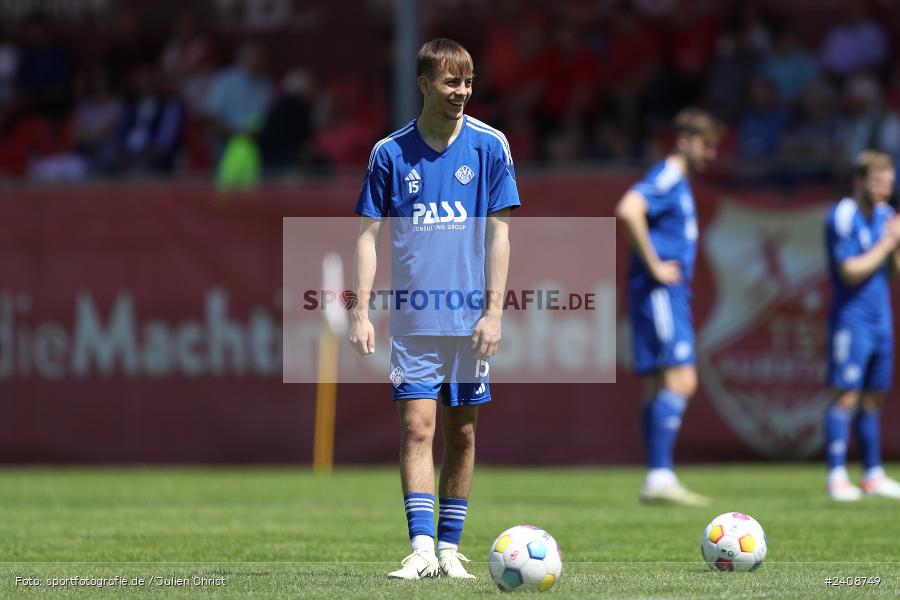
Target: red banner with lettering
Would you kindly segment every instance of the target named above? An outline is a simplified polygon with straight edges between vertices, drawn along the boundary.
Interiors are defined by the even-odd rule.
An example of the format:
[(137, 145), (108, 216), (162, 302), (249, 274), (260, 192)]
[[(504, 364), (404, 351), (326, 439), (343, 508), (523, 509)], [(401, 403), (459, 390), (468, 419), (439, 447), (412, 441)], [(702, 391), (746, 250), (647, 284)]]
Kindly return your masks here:
[[(205, 186), (191, 184), (109, 185), (0, 191), (0, 460), (5, 463), (48, 462), (128, 463), (133, 462), (310, 462), (315, 389), (312, 384), (282, 384), (282, 217), (350, 216), (359, 181), (353, 178), (264, 188), (249, 194), (220, 195)], [(821, 223), (831, 193), (815, 188), (795, 190), (788, 199), (756, 189), (727, 190), (701, 183), (696, 186), (702, 238), (693, 300), (701, 390), (688, 409), (677, 451), (681, 460), (714, 461), (755, 458), (802, 458), (820, 455), (822, 414), (829, 395), (823, 386), (828, 295)], [(572, 464), (640, 462), (642, 455), (638, 424), (643, 387), (627, 372), (630, 358), (625, 298), (618, 285), (617, 384), (498, 384), (480, 417), (479, 454), (483, 462)], [(342, 463), (393, 462), (397, 452), (397, 424), (386, 373), (384, 384), (339, 385), (335, 458)], [(634, 174), (522, 176), (520, 216), (607, 216)], [(900, 458), (900, 412), (890, 398), (884, 412), (886, 455)], [(619, 284), (624, 276), (627, 253), (621, 238), (617, 246)], [(590, 270), (592, 261), (573, 252), (569, 256)], [(517, 243), (513, 218), (513, 254)]]

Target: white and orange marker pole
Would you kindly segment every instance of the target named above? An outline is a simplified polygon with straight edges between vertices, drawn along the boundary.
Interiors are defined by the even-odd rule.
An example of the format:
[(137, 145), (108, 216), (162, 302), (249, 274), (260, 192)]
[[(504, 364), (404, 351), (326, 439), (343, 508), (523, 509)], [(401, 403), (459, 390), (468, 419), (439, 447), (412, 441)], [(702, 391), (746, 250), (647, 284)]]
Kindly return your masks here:
[(313, 466), (315, 473), (331, 473), (333, 469), (335, 437), (336, 405), (336, 395), (340, 348), (340, 342), (348, 328), (348, 318), (341, 301), (341, 296), (343, 289), (343, 270), (341, 257), (334, 253), (328, 253), (323, 260), (323, 302), (327, 302), (323, 311), (324, 315), (319, 340), (315, 427), (314, 433)]

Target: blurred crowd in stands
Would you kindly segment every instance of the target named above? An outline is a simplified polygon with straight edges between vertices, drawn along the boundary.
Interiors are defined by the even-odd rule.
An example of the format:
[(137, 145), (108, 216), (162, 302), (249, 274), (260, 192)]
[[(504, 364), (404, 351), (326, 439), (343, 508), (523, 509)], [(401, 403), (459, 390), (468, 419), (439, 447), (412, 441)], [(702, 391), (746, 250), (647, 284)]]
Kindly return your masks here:
[[(436, 35), (454, 37), (469, 47), (476, 60), (475, 94), (467, 111), (506, 132), (518, 165), (641, 164), (662, 154), (669, 139), (668, 120), (679, 108), (692, 103), (709, 108), (729, 126), (722, 150), (730, 173), (739, 179), (779, 178), (787, 182), (828, 178), (844, 173), (851, 158), (863, 148), (876, 147), (900, 159), (900, 55), (891, 43), (900, 24), (900, 4), (893, 0), (839, 2), (817, 28), (753, 1), (711, 2), (703, 0), (557, 0), (554, 10), (534, 10), (530, 4), (508, 0), (491, 4), (490, 12), (473, 0), (430, 0), (423, 10), (423, 40)], [(0, 179), (65, 180), (170, 173), (215, 173), (222, 183), (252, 181), (260, 174), (321, 172), (365, 164), (371, 145), (390, 129), (390, 1), (371, 0), (363, 4), (385, 31), (383, 49), (360, 49), (359, 73), (329, 73), (327, 56), (271, 57), (264, 35), (223, 43), (190, 12), (173, 17), (168, 38), (153, 44), (142, 31), (140, 12), (122, 7), (103, 36), (103, 51), (87, 60), (72, 46), (59, 23), (43, 14), (32, 14), (14, 25), (0, 26)]]
[(246, 42), (229, 51), (233, 62), (224, 64), (209, 35), (199, 29), (196, 18), (187, 12), (176, 19), (171, 37), (159, 48), (147, 42), (140, 29), (139, 13), (129, 8), (119, 15), (100, 59), (79, 65), (76, 53), (62, 41), (57, 25), (44, 14), (33, 14), (0, 39), (0, 177), (50, 181), (82, 179), (95, 176), (108, 177), (211, 171), (228, 160), (232, 176), (242, 177), (249, 171), (298, 169), (326, 164), (312, 155), (313, 115), (312, 80), (306, 71), (296, 68), (283, 73), (277, 86), (269, 72), (263, 44)]
[(573, 16), (553, 21), (541, 14), (521, 12), (510, 3), (508, 16), (497, 20), (479, 54), (481, 69), (478, 82), (477, 112), (506, 131), (519, 161), (567, 162), (577, 160), (617, 162), (653, 158), (665, 151), (669, 118), (681, 107), (692, 104), (707, 107), (729, 127), (721, 152), (731, 173), (739, 178), (777, 177), (789, 182), (843, 173), (853, 156), (866, 147), (877, 147), (900, 159), (900, 63), (891, 49), (891, 33), (882, 23), (900, 23), (900, 5), (885, 5), (886, 16), (872, 12), (864, 1), (844, 2), (812, 39), (800, 39), (792, 22), (762, 12), (756, 2), (733, 3), (725, 12), (706, 2), (647, 1), (621, 5), (600, 24)]

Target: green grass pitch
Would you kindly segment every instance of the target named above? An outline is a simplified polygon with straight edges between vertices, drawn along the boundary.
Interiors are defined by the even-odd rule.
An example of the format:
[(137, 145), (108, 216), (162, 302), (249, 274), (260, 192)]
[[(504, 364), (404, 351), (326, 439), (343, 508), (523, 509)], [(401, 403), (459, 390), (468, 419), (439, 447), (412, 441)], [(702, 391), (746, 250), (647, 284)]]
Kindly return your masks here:
[[(643, 472), (635, 468), (577, 469), (531, 469), (477, 468), (461, 551), (473, 559), (474, 581), (436, 580), (403, 583), (383, 577), (409, 552), (398, 477), (394, 468), (344, 468), (325, 478), (300, 468), (182, 469), (0, 469), (0, 597), (37, 598), (189, 597), (362, 599), (499, 597), (484, 563), (490, 543), (502, 529), (521, 523), (537, 524), (554, 534), (564, 551), (564, 573), (549, 598), (855, 598), (900, 597), (900, 502), (868, 498), (854, 505), (831, 504), (823, 492), (824, 467), (820, 465), (735, 465), (684, 468), (679, 472), (686, 485), (716, 498), (711, 509), (695, 509), (641, 506), (636, 499)], [(699, 538), (706, 523), (716, 515), (733, 509), (756, 516), (768, 532), (768, 561), (755, 573), (711, 573), (700, 559)], [(880, 577), (880, 583), (857, 587), (824, 585), (827, 577)], [(130, 584), (103, 588), (72, 584), (70, 578), (118, 578)], [(52, 579), (67, 580), (66, 586), (49, 587)], [(42, 586), (24, 585), (25, 578), (35, 578)], [(187, 581), (176, 587), (173, 577)]]

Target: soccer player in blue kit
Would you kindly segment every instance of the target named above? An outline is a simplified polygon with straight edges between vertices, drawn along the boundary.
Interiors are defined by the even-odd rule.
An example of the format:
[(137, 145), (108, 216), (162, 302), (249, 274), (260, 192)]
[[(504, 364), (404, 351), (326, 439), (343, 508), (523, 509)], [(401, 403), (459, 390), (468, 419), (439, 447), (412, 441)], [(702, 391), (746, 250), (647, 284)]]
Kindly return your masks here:
[[(358, 303), (351, 312), (350, 342), (361, 355), (375, 352), (375, 335), (368, 313), (376, 267), (377, 243), (384, 218), (390, 217), (392, 240), (391, 351), (390, 378), (401, 427), (400, 471), (412, 553), (388, 577), (410, 579), (443, 576), (473, 579), (462, 564), (469, 560), (458, 552), (474, 467), (475, 426), (479, 406), (490, 401), (489, 360), (500, 342), (502, 305), (510, 250), (508, 235), (510, 209), (520, 204), (508, 141), (501, 132), (463, 113), (471, 94), (474, 68), (470, 54), (455, 41), (439, 38), (424, 44), (417, 55), (417, 85), (424, 98), (421, 116), (378, 142), (371, 152), (367, 173), (355, 210), (362, 218), (356, 244), (354, 283)], [(439, 483), (439, 513), (435, 537), (435, 477), (432, 445), (439, 397), (444, 450)]]
[[(876, 151), (863, 151), (855, 162), (853, 195), (842, 199), (829, 211), (826, 222), (826, 242), (833, 295), (829, 321), (829, 341), (828, 384), (834, 391), (834, 402), (826, 412), (825, 437), (828, 466), (827, 489), (832, 499), (845, 502), (859, 500), (864, 493), (900, 499), (900, 483), (886, 476), (881, 460), (879, 411), (892, 380), (893, 354), (893, 333), (889, 284), (889, 277), (900, 269), (900, 219), (888, 204), (895, 180), (895, 170), (889, 155)], [(856, 435), (863, 467), (861, 489), (850, 482), (845, 465), (851, 422)]]
[(691, 288), (698, 234), (695, 204), (688, 178), (691, 173), (703, 170), (709, 161), (715, 158), (720, 132), (719, 124), (705, 111), (689, 108), (678, 113), (674, 119), (675, 141), (672, 153), (649, 170), (644, 177), (627, 192), (617, 205), (616, 216), (623, 223), (631, 248), (628, 282), (628, 300), (634, 358), (634, 371), (645, 380), (645, 401), (642, 414), (642, 432), (647, 453), (648, 469), (640, 497), (643, 502), (704, 506), (709, 500), (686, 489), (676, 478), (673, 468), (673, 452), (683, 413), (697, 386), (693, 324), (690, 306)]

